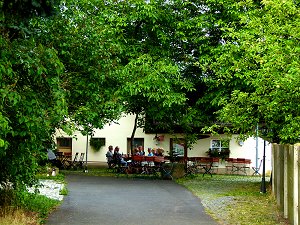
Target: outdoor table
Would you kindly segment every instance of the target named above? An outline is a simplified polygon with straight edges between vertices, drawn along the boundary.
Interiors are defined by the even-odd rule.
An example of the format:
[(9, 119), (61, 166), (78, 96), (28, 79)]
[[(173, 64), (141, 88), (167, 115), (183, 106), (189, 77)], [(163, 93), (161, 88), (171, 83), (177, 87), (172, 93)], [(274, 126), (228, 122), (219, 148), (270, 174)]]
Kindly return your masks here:
[(240, 158), (235, 158), (237, 159), (233, 159), (232, 164), (233, 164), (233, 168), (232, 173), (240, 174), (238, 173), (240, 172), (244, 174), (247, 175), (246, 169), (250, 168), (251, 159), (250, 161), (250, 159)]
[(172, 170), (171, 163), (167, 165), (165, 164), (169, 161), (162, 156), (145, 156), (133, 155), (131, 158), (131, 162), (129, 165), (129, 171), (133, 173), (149, 175), (159, 175), (159, 171), (164, 177), (167, 177), (172, 178), (171, 174)]
[(229, 174), (229, 173), (232, 174), (234, 168), (233, 165), (233, 161), (236, 159), (232, 158), (225, 158), (225, 163), (226, 173)]
[(218, 167), (218, 165), (214, 165), (214, 163), (218, 163), (219, 161), (219, 159), (218, 158), (208, 157), (195, 157), (196, 165), (198, 167), (199, 167), (204, 170), (203, 175), (208, 174), (212, 176), (212, 174), (214, 167)]
[(129, 165), (129, 170), (133, 173), (141, 173), (143, 172), (143, 168), (142, 163), (144, 160), (144, 156), (136, 155), (132, 155), (131, 158), (131, 163)]

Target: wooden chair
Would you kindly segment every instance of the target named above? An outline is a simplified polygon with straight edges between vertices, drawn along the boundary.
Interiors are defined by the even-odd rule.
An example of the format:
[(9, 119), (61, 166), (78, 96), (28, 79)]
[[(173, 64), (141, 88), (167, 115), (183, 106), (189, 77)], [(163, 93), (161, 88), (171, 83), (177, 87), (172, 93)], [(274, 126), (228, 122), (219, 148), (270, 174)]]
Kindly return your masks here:
[(81, 153), (78, 161), (75, 162), (74, 168), (78, 168), (83, 169), (84, 159), (85, 153)]
[(162, 179), (169, 180), (173, 180), (173, 176), (172, 175), (174, 167), (174, 163), (172, 162), (168, 163), (164, 163), (160, 164), (159, 169), (159, 170), (161, 173), (161, 175)]
[(68, 161), (69, 165), (66, 167), (69, 169), (73, 169), (76, 165), (77, 160), (79, 153), (80, 152), (76, 152), (73, 160)]
[(188, 161), (186, 167), (185, 175), (183, 176), (193, 175), (199, 172), (197, 166), (197, 157), (188, 157)]
[(115, 168), (117, 176), (122, 175), (120, 174), (125, 174), (127, 177), (129, 173), (129, 167), (121, 164), (122, 163), (118, 163)]
[(213, 168), (214, 158), (210, 157), (200, 157), (199, 163), (200, 168), (204, 171), (203, 174), (203, 178), (205, 174), (209, 174), (212, 178)]
[(68, 169), (72, 160), (72, 152), (65, 152), (59, 156), (61, 157), (60, 160), (62, 164), (63, 169)]
[(261, 159), (258, 167), (252, 167), (253, 171), (254, 171), (252, 175), (262, 175), (259, 173), (262, 163), (263, 160)]

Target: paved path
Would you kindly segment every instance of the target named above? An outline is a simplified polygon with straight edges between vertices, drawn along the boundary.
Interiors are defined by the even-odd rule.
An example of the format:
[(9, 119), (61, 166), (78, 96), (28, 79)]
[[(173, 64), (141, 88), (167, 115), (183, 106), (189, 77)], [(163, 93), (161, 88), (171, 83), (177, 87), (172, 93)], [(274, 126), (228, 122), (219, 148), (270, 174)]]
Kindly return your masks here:
[(60, 207), (50, 215), (46, 224), (64, 225), (156, 225), (217, 225), (208, 215), (206, 215), (199, 199), (186, 189), (172, 181), (166, 180), (154, 180), (132, 179), (108, 177), (101, 177), (74, 175), (68, 175), (66, 178), (68, 185), (68, 195), (64, 197), (64, 201)]

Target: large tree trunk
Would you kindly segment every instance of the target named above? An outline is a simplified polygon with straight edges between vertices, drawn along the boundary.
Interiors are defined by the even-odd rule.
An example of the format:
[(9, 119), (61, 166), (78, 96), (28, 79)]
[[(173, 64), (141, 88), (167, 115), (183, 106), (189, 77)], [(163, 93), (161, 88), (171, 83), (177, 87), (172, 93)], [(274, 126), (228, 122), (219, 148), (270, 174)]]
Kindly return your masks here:
[(138, 114), (136, 114), (134, 125), (133, 130), (131, 135), (130, 144), (130, 149), (131, 147), (130, 152), (131, 156), (133, 153), (133, 149), (134, 145), (133, 147), (135, 133), (137, 128)]
[(187, 170), (187, 164), (188, 158), (188, 154), (187, 141), (185, 137), (184, 150), (184, 158), (185, 170)]

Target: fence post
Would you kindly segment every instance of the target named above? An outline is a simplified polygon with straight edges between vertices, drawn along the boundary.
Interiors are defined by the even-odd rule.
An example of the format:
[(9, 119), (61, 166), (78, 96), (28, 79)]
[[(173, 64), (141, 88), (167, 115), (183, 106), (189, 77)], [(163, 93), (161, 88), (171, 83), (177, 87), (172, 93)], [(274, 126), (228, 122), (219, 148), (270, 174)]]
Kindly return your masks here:
[(294, 146), (294, 178), (294, 202), (293, 206), (294, 210), (294, 225), (298, 225), (298, 179), (295, 178), (298, 178), (298, 151), (296, 150), (296, 146)]
[(273, 169), (272, 190), (276, 198), (278, 206), (283, 213), (284, 218), (288, 218), (289, 222), (294, 225), (300, 225), (299, 207), (300, 197), (299, 191), (300, 185), (299, 169), (300, 163), (299, 164), (300, 150), (300, 144), (292, 145), (286, 145), (272, 144), (272, 163)]
[(283, 186), (284, 194), (283, 200), (284, 208), (284, 218), (288, 218), (288, 167), (287, 163), (288, 159), (288, 148), (285, 144), (283, 147), (284, 153), (284, 188)]

